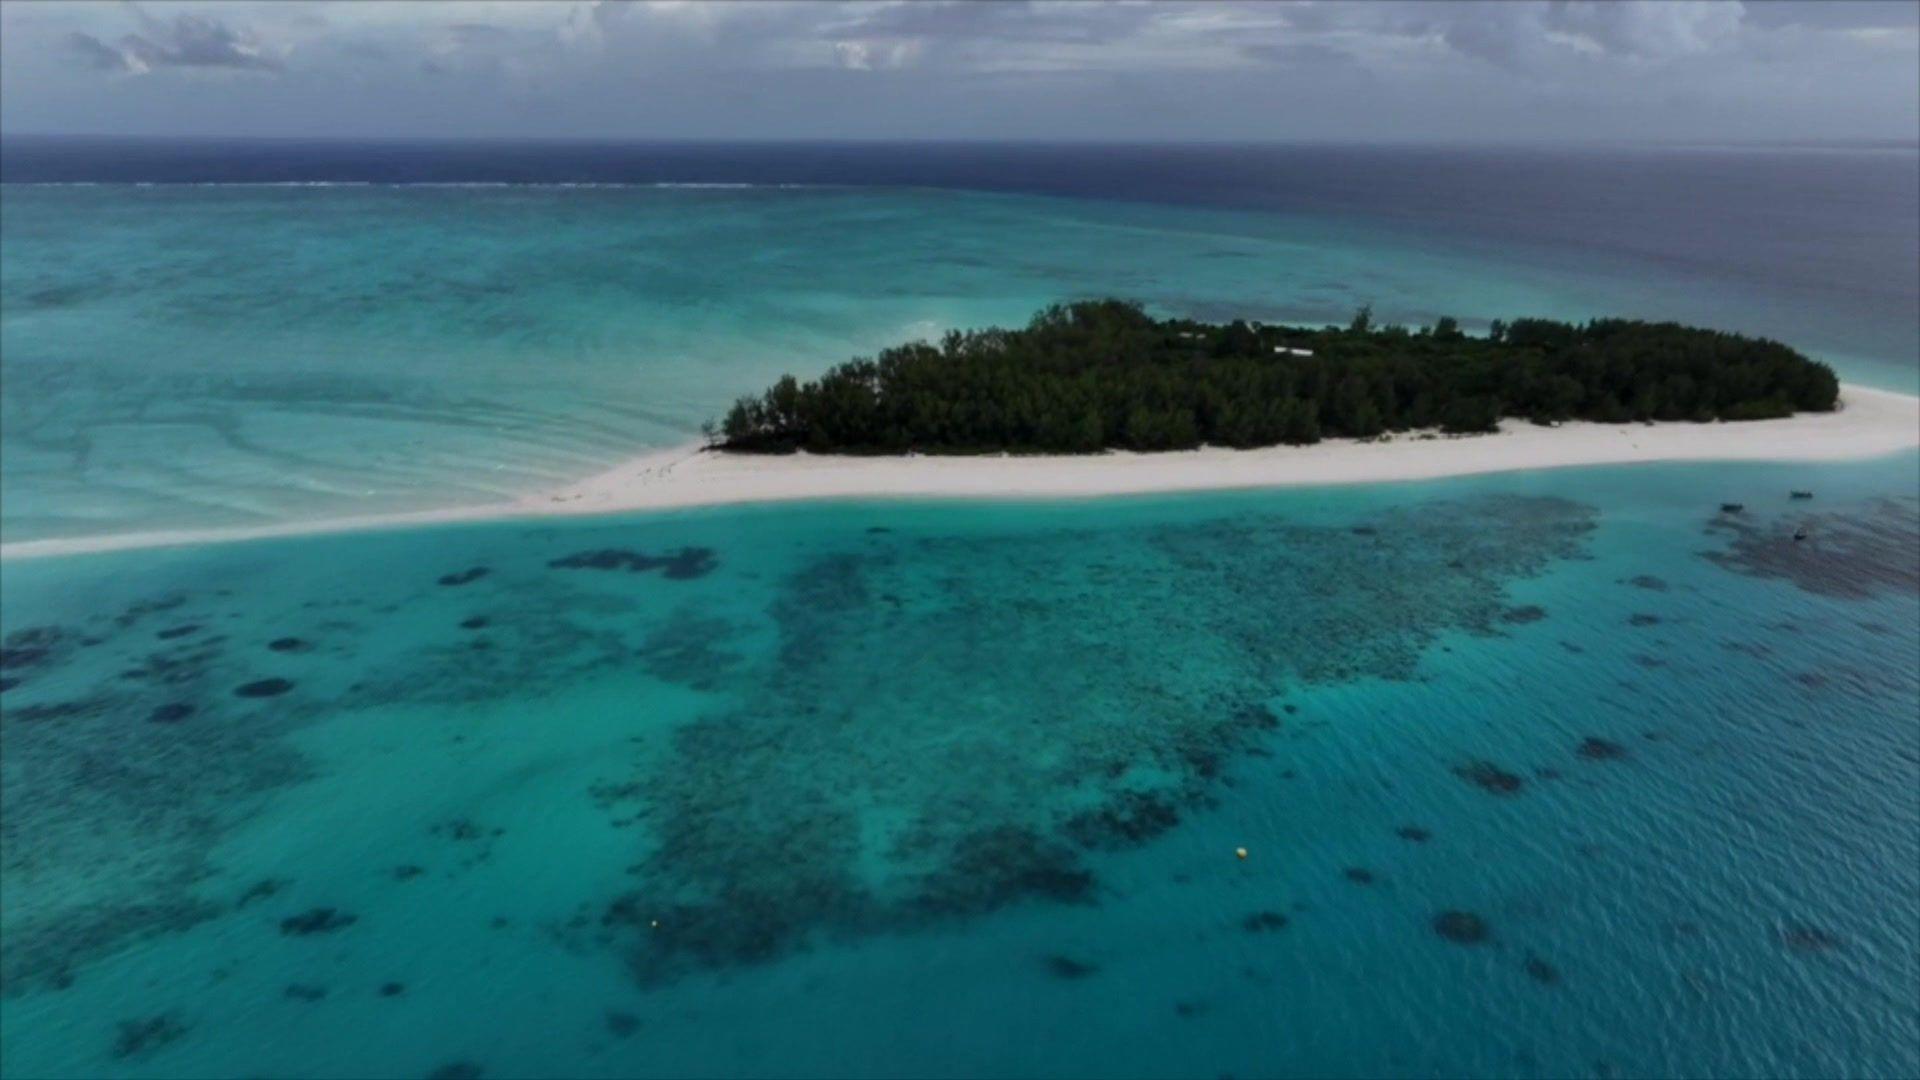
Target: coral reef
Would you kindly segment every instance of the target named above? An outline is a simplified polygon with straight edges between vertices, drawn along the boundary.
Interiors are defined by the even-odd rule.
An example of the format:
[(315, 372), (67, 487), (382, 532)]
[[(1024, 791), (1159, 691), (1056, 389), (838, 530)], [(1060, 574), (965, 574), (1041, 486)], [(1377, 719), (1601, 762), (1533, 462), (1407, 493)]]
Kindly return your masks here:
[(1787, 516), (1768, 521), (1715, 517), (1706, 527), (1707, 534), (1726, 539), (1725, 549), (1705, 553), (1706, 558), (1727, 570), (1753, 577), (1782, 580), (1810, 593), (1844, 599), (1865, 599), (1888, 591), (1910, 594), (1920, 589), (1920, 498), (1878, 498), (1844, 510)]
[(654, 556), (632, 550), (611, 548), (585, 551), (549, 561), (548, 567), (566, 569), (620, 570), (632, 573), (645, 573), (659, 568), (668, 579), (687, 580), (704, 576), (718, 567), (716, 553), (709, 548), (687, 547), (665, 556)]
[(1432, 927), (1435, 933), (1446, 940), (1458, 944), (1470, 945), (1483, 943), (1490, 938), (1490, 929), (1483, 918), (1474, 913), (1449, 909), (1438, 914), (1432, 919)]
[(1499, 795), (1516, 795), (1524, 785), (1523, 778), (1502, 768), (1491, 762), (1482, 760), (1466, 763), (1454, 768), (1455, 774), (1488, 792)]
[[(908, 539), (854, 551), (825, 550), (785, 578), (771, 610), (779, 638), (770, 662), (720, 656), (729, 703), (675, 730), (667, 751), (640, 754), (631, 774), (594, 785), (595, 802), (644, 825), (636, 888), (597, 906), (595, 937), (619, 943), (643, 984), (695, 971), (767, 962), (818, 941), (900, 931), (1025, 903), (1096, 904), (1102, 891), (1084, 853), (1139, 847), (1176, 826), (1187, 807), (1206, 804), (1240, 756), (1267, 739), (1294, 706), (1268, 707), (1292, 685), (1367, 677), (1408, 680), (1437, 635), (1450, 629), (1491, 635), (1503, 621), (1506, 582), (1578, 554), (1594, 520), (1590, 509), (1561, 499), (1488, 498), (1421, 504), (1380, 514), (1367, 544), (1352, 543), (1350, 526), (1315, 527), (1255, 514), (1206, 523), (1084, 533)], [(642, 650), (650, 664), (676, 681), (699, 686), (702, 648)], [(1485, 762), (1461, 773), (1497, 794), (1518, 791), (1521, 778)], [(916, 656), (912, 678), (873, 668), (873, 655)], [(677, 616), (678, 632), (717, 639), (723, 632)], [(1013, 694), (996, 689), (1011, 672), (1034, 672)], [(1165, 664), (1167, 639), (1182, 642), (1182, 664)], [(620, 569), (626, 557), (582, 553)]]

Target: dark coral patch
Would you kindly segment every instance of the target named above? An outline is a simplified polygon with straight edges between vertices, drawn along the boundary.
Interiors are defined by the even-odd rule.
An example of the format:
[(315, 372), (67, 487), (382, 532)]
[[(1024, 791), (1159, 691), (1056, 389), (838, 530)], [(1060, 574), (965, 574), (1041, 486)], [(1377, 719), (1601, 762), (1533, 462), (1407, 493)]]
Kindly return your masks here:
[(175, 1013), (166, 1013), (142, 1020), (120, 1022), (111, 1052), (115, 1060), (142, 1057), (184, 1036), (189, 1029)]
[[(1237, 711), (1233, 719), (1233, 726), (1262, 730), (1274, 730), (1279, 728), (1281, 724), (1279, 717), (1275, 715), (1272, 709), (1262, 704), (1255, 704), (1244, 707)], [(1288, 713), (1297, 711), (1288, 706)]]
[[(470, 819), (460, 818), (435, 825), (428, 830), (431, 835), (442, 836), (457, 842), (468, 842), (482, 839), (488, 835), (486, 828)], [(492, 835), (498, 835), (504, 831), (495, 829)]]
[(148, 720), (155, 723), (177, 723), (192, 715), (195, 710), (195, 706), (189, 703), (173, 702), (158, 705), (149, 713)]
[(324, 985), (295, 983), (287, 986), (282, 994), (286, 999), (312, 1003), (324, 999), (329, 991)]
[(248, 698), (263, 698), (281, 695), (293, 689), (294, 683), (284, 678), (274, 677), (243, 684), (233, 692), (238, 696)]
[(149, 654), (142, 660), (142, 666), (120, 673), (123, 679), (151, 680), (164, 685), (178, 685), (194, 683), (207, 674), (212, 664), (218, 658), (220, 638), (211, 638), (185, 651), (172, 653), (158, 652)]
[(268, 643), (268, 647), (271, 651), (292, 653), (310, 651), (312, 646), (309, 642), (297, 637), (280, 637)]
[(1766, 523), (1719, 518), (1708, 525), (1708, 532), (1728, 535), (1730, 545), (1723, 551), (1704, 556), (1727, 570), (1754, 577), (1785, 580), (1807, 592), (1844, 599), (1863, 599), (1888, 591), (1911, 596), (1920, 586), (1920, 504), (1910, 497), (1874, 499), (1848, 511), (1803, 515)]
[(284, 935), (303, 936), (319, 933), (331, 933), (351, 925), (357, 921), (357, 916), (339, 911), (330, 907), (316, 907), (306, 912), (282, 919), (280, 929)]
[(1375, 883), (1376, 877), (1370, 870), (1359, 867), (1348, 867), (1343, 872), (1343, 877), (1351, 883), (1361, 885), (1370, 885)]
[(418, 865), (406, 864), (394, 868), (390, 873), (395, 881), (407, 881), (424, 873), (424, 869)]
[[(1578, 552), (1595, 514), (1565, 500), (1496, 499), (1436, 503), (1380, 515), (1373, 540), (1260, 514), (1061, 542), (1061, 535), (928, 537), (909, 544), (866, 544), (797, 561), (770, 606), (776, 649), (735, 663), (736, 703), (679, 728), (604, 787), (641, 792), (609, 811), (623, 822), (644, 813), (651, 839), (629, 869), (646, 888), (587, 903), (561, 933), (620, 948), (642, 984), (774, 960), (817, 943), (918, 930), (1021, 903), (1094, 903), (1099, 893), (1085, 850), (1144, 843), (1206, 801), (1275, 717), (1245, 704), (1357, 678), (1419, 679), (1421, 657), (1449, 631), (1494, 632), (1510, 603), (1504, 585)], [(1223, 662), (1169, 674), (1158, 642), (1111, 634), (1117, 618), (1220, 644)], [(955, 729), (951, 685), (977, 685), (983, 671), (1049, 670), (1029, 688), (971, 705), (965, 730)], [(883, 650), (921, 657), (913, 679), (876, 677), (872, 658)], [(1383, 626), (1377, 618), (1379, 581), (1393, 581), (1400, 615)], [(1059, 596), (1105, 595), (1115, 581), (1130, 585), (1100, 609)], [(581, 559), (582, 568), (629, 574), (628, 559)], [(878, 806), (890, 826), (877, 836), (864, 826)], [(615, 663), (632, 663), (634, 648), (625, 642)], [(535, 615), (515, 612), (516, 632)], [(1273, 705), (1289, 726), (1292, 707)]]
[(181, 594), (171, 594), (157, 599), (138, 601), (130, 605), (115, 617), (115, 624), (123, 628), (130, 627), (149, 615), (175, 609), (186, 603), (187, 597)]
[(1457, 944), (1472, 945), (1485, 942), (1490, 935), (1489, 927), (1483, 918), (1471, 912), (1448, 910), (1440, 913), (1433, 918), (1432, 925), (1434, 932), (1446, 940)]
[(462, 586), (478, 580), (490, 574), (490, 569), (483, 566), (476, 566), (460, 572), (446, 574), (437, 579), (438, 584), (442, 586)]
[(683, 609), (656, 625), (635, 653), (649, 674), (667, 681), (680, 683), (699, 690), (713, 689), (721, 678), (744, 658), (728, 646), (739, 631), (732, 623)]
[(486, 615), (476, 615), (463, 620), (459, 623), (460, 629), (475, 630), (487, 627), (490, 621)]
[(1582, 758), (1589, 760), (1618, 760), (1628, 756), (1628, 752), (1624, 746), (1606, 739), (1590, 736), (1583, 740), (1577, 751)]
[(427, 1075), (426, 1080), (481, 1080), (484, 1074), (483, 1067), (477, 1063), (466, 1061), (458, 1061), (441, 1066)]
[(258, 881), (241, 894), (235, 904), (235, 908), (243, 908), (255, 901), (268, 898), (278, 894), (289, 882), (284, 879), (269, 878)]
[(1527, 605), (1507, 609), (1500, 615), (1501, 622), (1512, 624), (1526, 624), (1536, 622), (1546, 618), (1547, 614), (1545, 609), (1536, 605)]
[(608, 1010), (605, 1015), (605, 1024), (609, 1033), (619, 1038), (626, 1038), (637, 1032), (641, 1024), (639, 1018), (629, 1013), (612, 1010)]
[(1024, 896), (1037, 896), (1065, 903), (1092, 903), (1095, 892), (1095, 875), (1081, 867), (1066, 846), (1052, 843), (1033, 830), (1007, 824), (966, 834), (955, 845), (949, 865), (928, 880), (928, 887), (918, 901), (920, 906), (953, 914), (973, 914), (995, 910)]
[(1823, 952), (1838, 948), (1842, 945), (1842, 940), (1836, 935), (1823, 929), (1802, 923), (1795, 923), (1781, 928), (1780, 938), (1786, 946), (1796, 952), (1806, 953)]
[(1487, 761), (1481, 760), (1455, 767), (1453, 771), (1459, 777), (1491, 793), (1502, 795), (1513, 795), (1520, 791), (1524, 783), (1523, 778)]
[(1083, 847), (1112, 850), (1139, 845), (1173, 828), (1180, 820), (1178, 811), (1170, 801), (1158, 794), (1128, 791), (1096, 809), (1085, 811), (1069, 819), (1065, 826), (1066, 835)]
[(1272, 911), (1261, 911), (1248, 915), (1241, 923), (1243, 929), (1251, 933), (1263, 933), (1276, 931), (1286, 928), (1290, 921), (1287, 915)]
[(1560, 980), (1560, 974), (1557, 968), (1539, 956), (1529, 952), (1524, 963), (1524, 969), (1529, 977), (1540, 983), (1550, 985), (1557, 984)]
[(1057, 978), (1072, 980), (1082, 979), (1097, 973), (1099, 969), (1098, 965), (1061, 954), (1054, 954), (1044, 958), (1044, 965), (1049, 973)]
[(0, 692), (12, 689), (20, 685), (22, 680), (18, 677), (9, 676), (7, 677), (0, 677)]
[(1662, 579), (1655, 576), (1642, 574), (1629, 579), (1628, 583), (1634, 587), (1652, 591), (1663, 592), (1668, 591), (1670, 586)]
[(1432, 833), (1427, 829), (1417, 826), (1408, 825), (1396, 828), (1396, 835), (1403, 839), (1416, 843), (1424, 843), (1431, 839)]
[[(742, 966), (767, 962), (804, 941), (808, 929), (773, 896), (735, 895), (726, 906), (682, 904), (662, 911), (639, 896), (629, 895), (614, 900), (600, 917), (602, 927), (640, 927), (648, 932), (647, 950), (632, 957), (633, 971), (642, 980), (655, 980), (671, 972), (677, 963), (691, 962), (708, 967)], [(834, 892), (824, 901), (833, 906), (843, 899), (837, 886), (823, 881), (822, 886)]]
[(0, 670), (35, 666), (47, 662), (67, 640), (67, 634), (57, 626), (35, 626), (9, 633), (0, 647)]
[(392, 997), (402, 995), (405, 991), (405, 985), (398, 982), (388, 982), (381, 985), (378, 992), (381, 997)]
[(158, 631), (156, 637), (163, 640), (172, 640), (192, 634), (201, 629), (200, 624), (183, 624)]
[(1634, 627), (1644, 627), (1658, 625), (1663, 621), (1660, 616), (1649, 613), (1634, 613), (1629, 617), (1628, 624)]
[(550, 568), (565, 569), (621, 570), (632, 573), (640, 573), (660, 569), (668, 579), (683, 580), (701, 577), (713, 571), (718, 565), (716, 554), (711, 548), (687, 547), (669, 555), (657, 556), (626, 549), (601, 549), (581, 552), (548, 562)]

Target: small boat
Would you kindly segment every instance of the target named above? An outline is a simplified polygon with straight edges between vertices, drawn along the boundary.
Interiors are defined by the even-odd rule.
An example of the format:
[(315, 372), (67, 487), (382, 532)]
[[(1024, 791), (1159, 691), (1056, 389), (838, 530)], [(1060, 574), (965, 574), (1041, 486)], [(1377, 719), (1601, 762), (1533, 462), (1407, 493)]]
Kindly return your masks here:
[(1813, 499), (1813, 493), (1809, 491), (1799, 490), (1794, 490), (1790, 492), (1790, 498), (1797, 500)]
[(1739, 513), (1744, 510), (1744, 504), (1728, 502), (1730, 503), (1722, 503), (1720, 507), (1721, 512), (1729, 514)]

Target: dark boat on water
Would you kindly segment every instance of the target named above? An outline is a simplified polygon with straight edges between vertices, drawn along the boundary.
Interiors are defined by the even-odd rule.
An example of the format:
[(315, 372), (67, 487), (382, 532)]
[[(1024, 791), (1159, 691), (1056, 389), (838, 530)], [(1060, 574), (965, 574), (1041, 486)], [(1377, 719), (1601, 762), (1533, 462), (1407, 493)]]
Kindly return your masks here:
[(1729, 514), (1739, 513), (1744, 510), (1744, 504), (1731, 502), (1727, 503), (1722, 503), (1720, 507), (1721, 512)]
[(1790, 498), (1797, 500), (1801, 500), (1813, 498), (1813, 493), (1809, 491), (1797, 490), (1790, 491)]

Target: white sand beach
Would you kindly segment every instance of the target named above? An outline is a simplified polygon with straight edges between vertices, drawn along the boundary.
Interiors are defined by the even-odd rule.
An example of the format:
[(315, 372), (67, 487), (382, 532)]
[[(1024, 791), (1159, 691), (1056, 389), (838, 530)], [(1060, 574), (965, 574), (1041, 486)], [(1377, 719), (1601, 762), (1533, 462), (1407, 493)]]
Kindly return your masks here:
[(1836, 461), (1880, 456), (1920, 446), (1920, 398), (1847, 384), (1836, 412), (1739, 423), (1602, 424), (1577, 422), (1550, 428), (1508, 420), (1497, 434), (1457, 437), (1408, 432), (1373, 441), (1330, 440), (1304, 447), (1060, 456), (909, 457), (773, 456), (714, 453), (692, 446), (640, 457), (556, 490), (500, 504), (315, 521), (0, 543), (0, 560), (460, 522), (620, 513), (759, 502), (891, 498), (962, 499), (1078, 498), (1130, 494), (1408, 481), (1522, 470), (1680, 461)]

